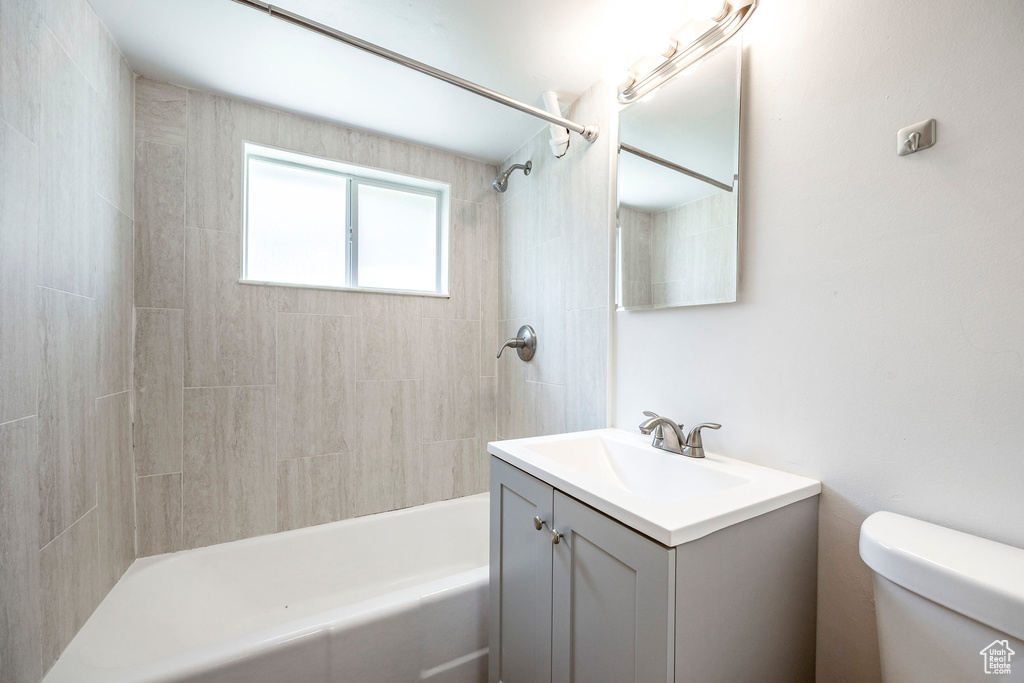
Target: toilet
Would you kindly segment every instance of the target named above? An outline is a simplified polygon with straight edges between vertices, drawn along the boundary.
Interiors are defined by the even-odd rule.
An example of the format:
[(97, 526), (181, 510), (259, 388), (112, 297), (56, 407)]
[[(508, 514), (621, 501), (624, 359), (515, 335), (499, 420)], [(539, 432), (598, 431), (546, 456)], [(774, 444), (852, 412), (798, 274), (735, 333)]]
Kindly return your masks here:
[(986, 681), (1024, 681), (1024, 550), (889, 512), (878, 512), (867, 518), (860, 529), (860, 556), (874, 572), (874, 589), (883, 681), (887, 683)]

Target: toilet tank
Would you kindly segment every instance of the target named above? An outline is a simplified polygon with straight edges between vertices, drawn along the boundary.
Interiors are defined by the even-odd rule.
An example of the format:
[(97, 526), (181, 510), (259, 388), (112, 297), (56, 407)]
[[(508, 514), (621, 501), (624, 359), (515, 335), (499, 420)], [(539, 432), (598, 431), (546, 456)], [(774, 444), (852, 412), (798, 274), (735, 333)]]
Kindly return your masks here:
[(892, 513), (876, 512), (861, 525), (860, 556), (874, 572), (874, 588), (883, 680), (887, 683), (966, 681), (1024, 680), (1024, 550)]

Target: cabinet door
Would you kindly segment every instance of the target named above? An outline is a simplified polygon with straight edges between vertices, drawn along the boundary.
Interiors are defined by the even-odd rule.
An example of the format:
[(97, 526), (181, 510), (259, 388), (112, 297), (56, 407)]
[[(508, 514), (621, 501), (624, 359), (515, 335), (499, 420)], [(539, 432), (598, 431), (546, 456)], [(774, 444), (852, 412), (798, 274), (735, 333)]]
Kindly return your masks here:
[(552, 681), (557, 683), (665, 683), (672, 680), (675, 550), (666, 548), (556, 490), (554, 497), (554, 514), (557, 530), (565, 536), (554, 548), (553, 572)]
[[(551, 577), (552, 545), (549, 528), (552, 523), (553, 488), (496, 458), (491, 459), (490, 563), (490, 630), (489, 683), (549, 683), (551, 676)], [(535, 528), (535, 516), (548, 524), (539, 530)]]

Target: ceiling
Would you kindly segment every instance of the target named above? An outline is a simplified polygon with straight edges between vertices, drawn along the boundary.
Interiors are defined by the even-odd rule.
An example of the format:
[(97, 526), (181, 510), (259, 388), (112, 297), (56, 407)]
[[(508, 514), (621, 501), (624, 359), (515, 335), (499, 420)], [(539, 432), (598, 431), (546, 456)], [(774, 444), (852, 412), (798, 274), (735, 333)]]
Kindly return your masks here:
[[(134, 70), (152, 78), (248, 100), (496, 163), (505, 159), (546, 124), (538, 120), (368, 54), (308, 32), (228, 0), (90, 0)], [(689, 18), (689, 4), (675, 0), (398, 0), (276, 0), (284, 8), (526, 102), (542, 107), (541, 93), (548, 88), (559, 93), (564, 107), (598, 80), (606, 63), (627, 64)]]

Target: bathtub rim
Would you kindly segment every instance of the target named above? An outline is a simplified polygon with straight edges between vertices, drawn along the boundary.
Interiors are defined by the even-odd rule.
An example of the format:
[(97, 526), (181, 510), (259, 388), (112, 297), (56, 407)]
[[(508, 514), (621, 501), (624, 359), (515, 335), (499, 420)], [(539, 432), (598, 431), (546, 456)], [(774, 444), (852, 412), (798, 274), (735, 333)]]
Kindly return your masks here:
[[(232, 663), (259, 656), (296, 640), (312, 643), (318, 638), (328, 639), (332, 633), (401, 612), (417, 601), (450, 591), (467, 590), (489, 581), (489, 568), (486, 558), (481, 566), (444, 576), (291, 620), (185, 651), (130, 665), (111, 667), (88, 660), (83, 656), (81, 639), (94, 615), (102, 608), (102, 601), (44, 677), (41, 683), (164, 683), (188, 676), (214, 672)], [(423, 509), (465, 505), (470, 501), (482, 500), (487, 511), (488, 492), (280, 532), (137, 559), (117, 583), (133, 578), (150, 567), (186, 553), (199, 558), (212, 553), (230, 552), (230, 547), (265, 542), (270, 538), (294, 538), (321, 533), (330, 525), (367, 524), (384, 515), (394, 518), (423, 513)]]

